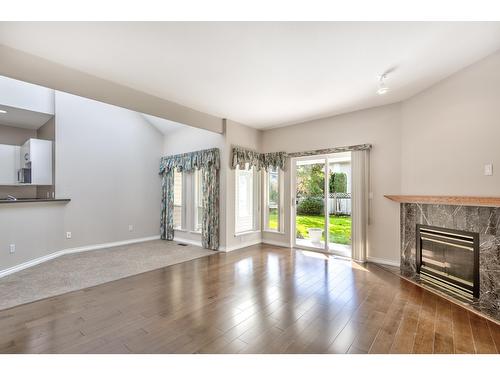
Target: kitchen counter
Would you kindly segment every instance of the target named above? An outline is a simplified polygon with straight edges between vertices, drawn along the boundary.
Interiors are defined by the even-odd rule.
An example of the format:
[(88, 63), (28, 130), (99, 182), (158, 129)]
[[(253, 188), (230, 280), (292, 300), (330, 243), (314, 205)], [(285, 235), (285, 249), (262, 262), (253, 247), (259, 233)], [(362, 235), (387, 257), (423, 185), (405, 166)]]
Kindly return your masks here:
[(53, 202), (66, 203), (71, 201), (71, 199), (67, 198), (56, 199), (54, 198), (20, 198), (16, 200), (0, 199), (0, 204), (17, 204), (26, 203)]

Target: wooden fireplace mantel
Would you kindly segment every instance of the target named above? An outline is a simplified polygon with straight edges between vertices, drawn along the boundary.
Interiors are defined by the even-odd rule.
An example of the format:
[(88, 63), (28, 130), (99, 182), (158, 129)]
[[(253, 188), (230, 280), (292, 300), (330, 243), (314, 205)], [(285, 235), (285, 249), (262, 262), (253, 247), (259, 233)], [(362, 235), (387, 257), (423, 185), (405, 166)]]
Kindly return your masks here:
[(500, 197), (485, 197), (463, 196), (443, 196), (421, 195), (385, 195), (383, 196), (395, 202), (404, 203), (438, 204), (456, 205), (475, 206), (500, 207)]

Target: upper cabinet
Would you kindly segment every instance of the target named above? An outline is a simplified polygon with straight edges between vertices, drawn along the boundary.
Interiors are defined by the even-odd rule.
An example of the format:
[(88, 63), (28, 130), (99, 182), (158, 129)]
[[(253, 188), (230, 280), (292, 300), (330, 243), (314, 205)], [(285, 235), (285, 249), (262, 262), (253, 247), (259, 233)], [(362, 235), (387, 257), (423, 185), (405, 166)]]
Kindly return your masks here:
[(18, 173), (18, 182), (24, 178), (23, 174), (30, 174), (29, 178), (31, 185), (52, 185), (52, 142), (47, 140), (35, 139), (31, 138), (20, 147), (20, 163), (21, 167)]
[(52, 167), (52, 154), (53, 150), (52, 141), (31, 138), (21, 146), (9, 145), (0, 145), (0, 185), (52, 185)]
[(13, 185), (17, 184), (17, 173), (20, 168), (20, 146), (0, 144), (0, 185)]

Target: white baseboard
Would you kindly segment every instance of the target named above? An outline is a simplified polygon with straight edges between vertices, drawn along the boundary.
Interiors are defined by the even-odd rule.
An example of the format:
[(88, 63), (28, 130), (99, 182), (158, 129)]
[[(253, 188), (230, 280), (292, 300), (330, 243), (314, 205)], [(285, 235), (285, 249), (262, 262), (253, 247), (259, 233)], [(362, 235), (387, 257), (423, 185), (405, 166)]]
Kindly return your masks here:
[(40, 264), (49, 260), (57, 258), (64, 255), (108, 248), (143, 242), (160, 239), (160, 236), (152, 236), (150, 237), (146, 237), (127, 240), (93, 245), (84, 246), (80, 247), (65, 249), (58, 251), (52, 253), (45, 256), (34, 259), (11, 267), (0, 271), (0, 278), (31, 267)]
[(367, 259), (368, 262), (376, 263), (380, 264), (385, 265), (400, 267), (400, 261), (396, 261), (387, 259), (381, 258), (372, 257), (368, 256)]
[(276, 246), (288, 248), (292, 248), (292, 246), (288, 243), (280, 241), (268, 240), (269, 239), (264, 239), (263, 238), (262, 243), (271, 245)]
[(262, 243), (262, 239), (259, 238), (259, 239), (250, 240), (242, 242), (240, 244), (229, 246), (221, 247), (220, 246), (219, 251), (225, 252), (228, 252), (251, 246)]

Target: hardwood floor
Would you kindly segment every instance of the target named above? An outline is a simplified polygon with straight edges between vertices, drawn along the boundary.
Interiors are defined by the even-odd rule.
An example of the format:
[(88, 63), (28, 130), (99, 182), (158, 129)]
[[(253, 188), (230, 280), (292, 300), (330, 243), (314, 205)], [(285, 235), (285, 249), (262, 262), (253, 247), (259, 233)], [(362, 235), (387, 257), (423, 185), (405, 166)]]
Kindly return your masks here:
[(374, 265), (361, 266), (345, 260), (330, 258), (318, 253), (296, 251), (265, 245), (258, 245), (242, 250), (198, 259), (60, 296), (0, 311), (0, 352), (5, 353), (498, 353), (500, 348), (500, 327)]

